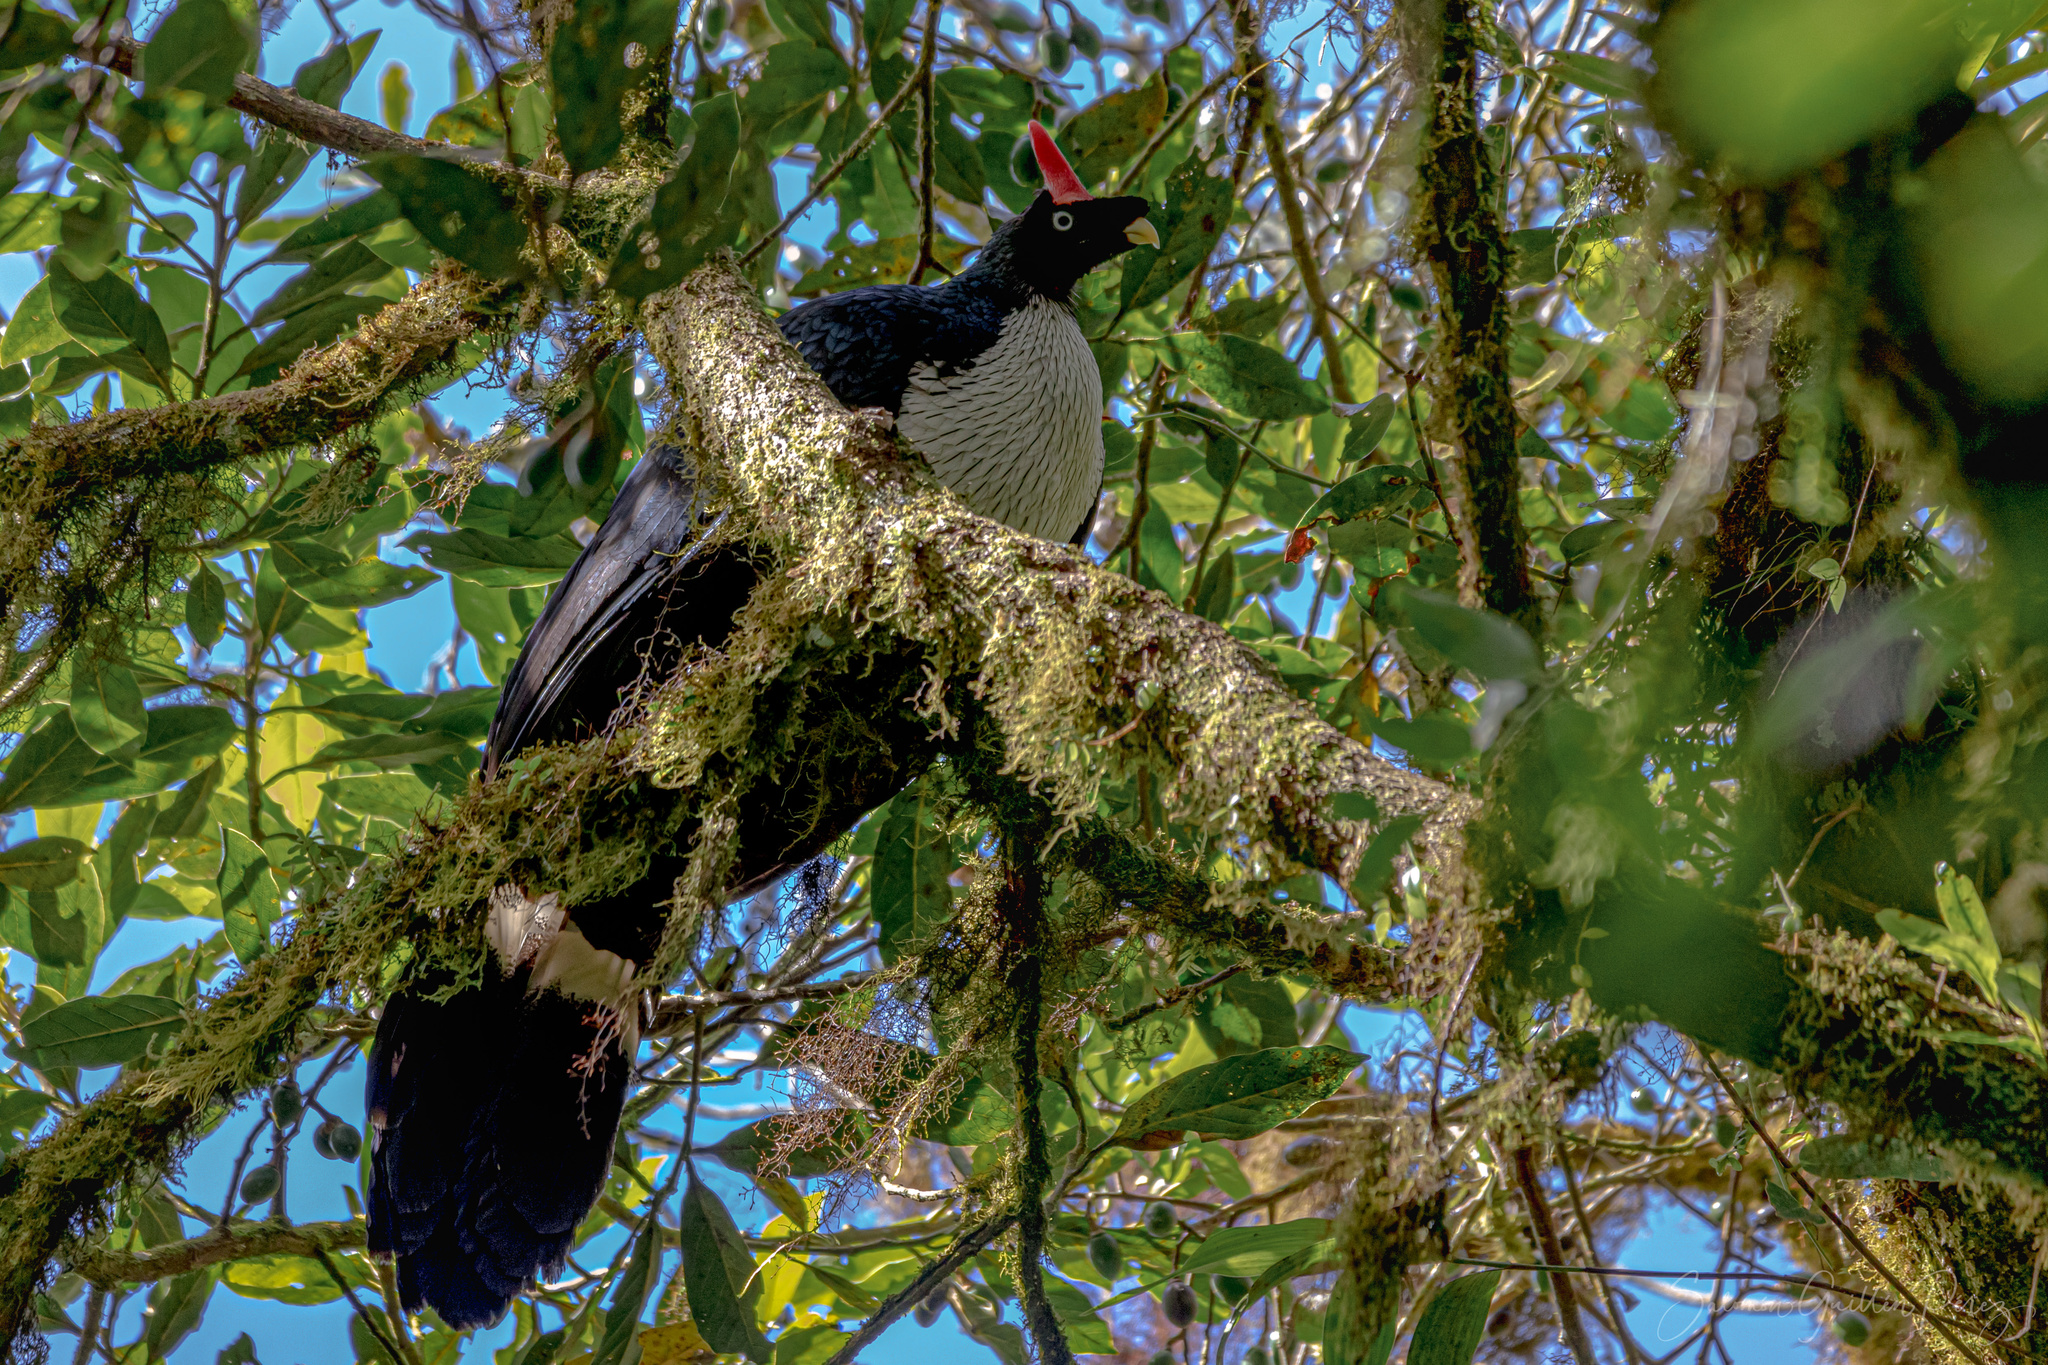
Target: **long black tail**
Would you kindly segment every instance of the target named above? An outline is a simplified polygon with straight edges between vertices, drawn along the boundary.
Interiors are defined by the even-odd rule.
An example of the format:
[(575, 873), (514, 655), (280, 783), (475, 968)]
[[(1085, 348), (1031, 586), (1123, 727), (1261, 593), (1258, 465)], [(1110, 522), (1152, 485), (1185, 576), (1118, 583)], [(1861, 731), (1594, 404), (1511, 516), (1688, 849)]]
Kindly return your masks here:
[(367, 1096), (373, 1145), (367, 1240), (371, 1254), (396, 1256), (400, 1294), (408, 1313), (429, 1305), (457, 1330), (489, 1326), (500, 1320), (515, 1297), (537, 1282), (556, 1277), (605, 1179), (628, 1086), (632, 1038), (621, 1038), (618, 1020), (605, 1006), (546, 987), (530, 994), (528, 970), (504, 978), (488, 968), (486, 985), (437, 1002), (418, 992), (396, 997), (385, 1006), (372, 1051)]

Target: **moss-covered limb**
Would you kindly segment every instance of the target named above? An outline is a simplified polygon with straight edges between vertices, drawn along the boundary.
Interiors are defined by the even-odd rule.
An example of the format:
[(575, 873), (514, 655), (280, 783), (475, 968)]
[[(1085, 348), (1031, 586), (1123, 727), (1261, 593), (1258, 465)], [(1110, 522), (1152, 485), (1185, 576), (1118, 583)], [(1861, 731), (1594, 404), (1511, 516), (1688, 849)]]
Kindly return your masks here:
[(1418, 165), (1415, 241), (1429, 261), (1438, 303), (1439, 330), (1430, 361), (1432, 438), (1452, 447), (1464, 505), (1455, 530), (1461, 553), (1461, 579), (1478, 601), (1539, 634), (1542, 614), (1528, 573), (1528, 543), (1519, 508), (1520, 468), (1516, 452), (1517, 422), (1510, 392), (1507, 292), (1512, 257), (1499, 216), (1499, 174), (1478, 125), (1482, 8), (1471, 0), (1409, 0), (1411, 42), (1427, 49), (1414, 54), (1428, 90)]
[(0, 537), (0, 628), (11, 647), (0, 651), (0, 709), (17, 703), (79, 637), (90, 619), (130, 609), (141, 618), (140, 596), (180, 570), (175, 548), (191, 545), (224, 504), (218, 481), (232, 465), (294, 446), (331, 440), (409, 398), (433, 377), (448, 373), (466, 343), (500, 321), (493, 311), (493, 290), (459, 271), (446, 267), (367, 321), (356, 337), (312, 354), (272, 384), (232, 394), (147, 409), (123, 409), (76, 423), (41, 425), (0, 444), (0, 498), (7, 535)]
[[(1348, 878), (1376, 825), (1411, 812), (1427, 817), (1416, 846), (1451, 896), (1461, 887), (1460, 834), (1473, 806), (1438, 782), (1389, 764), (1326, 725), (1245, 646), (1215, 625), (1181, 614), (1162, 596), (1094, 566), (1072, 550), (1020, 535), (974, 515), (899, 456), (895, 442), (873, 416), (846, 412), (782, 339), (730, 264), (714, 263), (648, 304), (644, 326), (703, 456), (705, 475), (788, 570), (775, 578), (773, 614), (781, 620), (826, 623), (835, 648), (869, 651), (877, 659), (915, 652), (931, 680), (920, 700), (939, 724), (950, 724), (947, 683), (961, 683), (997, 735), (1012, 772), (1051, 803), (1067, 835), (1094, 812), (1096, 787), (1106, 766), (1172, 774), (1162, 796), (1171, 818), (1210, 836), (1218, 872), (1211, 904), (1265, 913), (1274, 884), (1308, 866)], [(1341, 792), (1367, 793), (1378, 807), (1376, 822), (1340, 819), (1328, 807)]]
[(2048, 1202), (2048, 1079), (2039, 1067), (2001, 1047), (1934, 1040), (1929, 1031), (1983, 1033), (1999, 1030), (1988, 1013), (1957, 1000), (1957, 989), (1944, 989), (1936, 1004), (1936, 982), (1889, 937), (1875, 942), (1838, 933), (1817, 937), (1790, 962), (1802, 972), (1784, 1012), (1781, 1037), (1775, 1050), (1748, 1059), (1781, 1072), (1792, 1091), (1836, 1104), (1855, 1132), (1912, 1137), (1944, 1151), (1979, 1184), (2000, 1185), (2019, 1207), (2042, 1212)]
[(248, 1222), (142, 1251), (128, 1252), (97, 1249), (79, 1255), (69, 1267), (89, 1282), (102, 1286), (149, 1283), (225, 1262), (277, 1254), (312, 1255), (364, 1246), (367, 1228), (361, 1220), (286, 1225), (268, 1222)]

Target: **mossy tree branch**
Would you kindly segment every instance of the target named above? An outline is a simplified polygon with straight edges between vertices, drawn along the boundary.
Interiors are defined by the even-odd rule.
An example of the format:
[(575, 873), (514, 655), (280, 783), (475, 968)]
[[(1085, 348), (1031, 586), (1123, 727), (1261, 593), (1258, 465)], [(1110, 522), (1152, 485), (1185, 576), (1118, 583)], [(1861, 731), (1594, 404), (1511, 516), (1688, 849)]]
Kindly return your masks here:
[(1438, 303), (1438, 335), (1430, 365), (1432, 438), (1453, 447), (1464, 507), (1452, 529), (1461, 547), (1461, 580), (1473, 599), (1541, 636), (1541, 612), (1529, 575), (1527, 533), (1520, 516), (1517, 420), (1510, 393), (1507, 290), (1512, 256), (1500, 218), (1500, 172), (1479, 127), (1480, 7), (1471, 0), (1410, 0), (1426, 107), (1422, 114), (1415, 239), (1429, 263)]

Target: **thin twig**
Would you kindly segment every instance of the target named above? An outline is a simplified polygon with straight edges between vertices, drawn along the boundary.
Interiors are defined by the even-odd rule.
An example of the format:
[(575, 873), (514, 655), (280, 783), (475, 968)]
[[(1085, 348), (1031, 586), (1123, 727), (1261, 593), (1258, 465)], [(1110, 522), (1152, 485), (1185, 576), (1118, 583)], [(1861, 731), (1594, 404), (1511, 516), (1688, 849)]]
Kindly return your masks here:
[(907, 280), (912, 285), (921, 284), (927, 269), (934, 268), (946, 272), (933, 253), (934, 238), (935, 128), (933, 63), (930, 56), (935, 50), (943, 0), (929, 0), (918, 68), (919, 108), (918, 146), (920, 218), (918, 258)]
[[(1563, 1269), (1567, 1264), (1550, 1217), (1548, 1202), (1535, 1175), (1533, 1149), (1526, 1143), (1513, 1150), (1511, 1161), (1547, 1269)], [(1569, 1276), (1549, 1273), (1548, 1278), (1564, 1337), (1578, 1365), (1600, 1365), (1579, 1312), (1577, 1295)]]
[[(844, 170), (862, 155), (884, 127), (908, 102), (918, 89), (931, 64), (936, 43), (927, 42), (919, 58), (919, 68), (881, 109), (875, 118), (843, 154), (826, 170), (813, 178), (811, 187), (795, 207), (773, 228), (737, 258), (737, 263), (742, 269), (749, 265), (770, 245), (779, 239), (822, 195)], [(942, 4), (944, 0), (931, 0), (934, 10)]]

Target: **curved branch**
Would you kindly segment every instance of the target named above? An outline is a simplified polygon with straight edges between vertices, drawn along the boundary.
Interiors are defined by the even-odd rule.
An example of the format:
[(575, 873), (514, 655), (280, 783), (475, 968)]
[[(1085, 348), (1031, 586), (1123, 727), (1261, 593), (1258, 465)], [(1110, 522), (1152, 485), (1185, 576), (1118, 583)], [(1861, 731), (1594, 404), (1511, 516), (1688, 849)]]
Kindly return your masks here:
[(346, 1222), (323, 1222), (295, 1225), (246, 1223), (135, 1253), (90, 1248), (71, 1261), (70, 1268), (90, 1283), (103, 1286), (154, 1282), (224, 1262), (278, 1254), (294, 1254), (308, 1257), (364, 1246), (367, 1228), (361, 1220)]
[[(468, 148), (413, 137), (337, 110), (242, 72), (236, 75), (228, 106), (306, 141), (357, 158), (388, 154), (408, 154), (451, 160), (494, 160), (496, 154), (487, 148)], [(91, 44), (79, 50), (79, 58), (132, 79), (147, 46), (127, 38), (115, 38), (104, 44)]]

